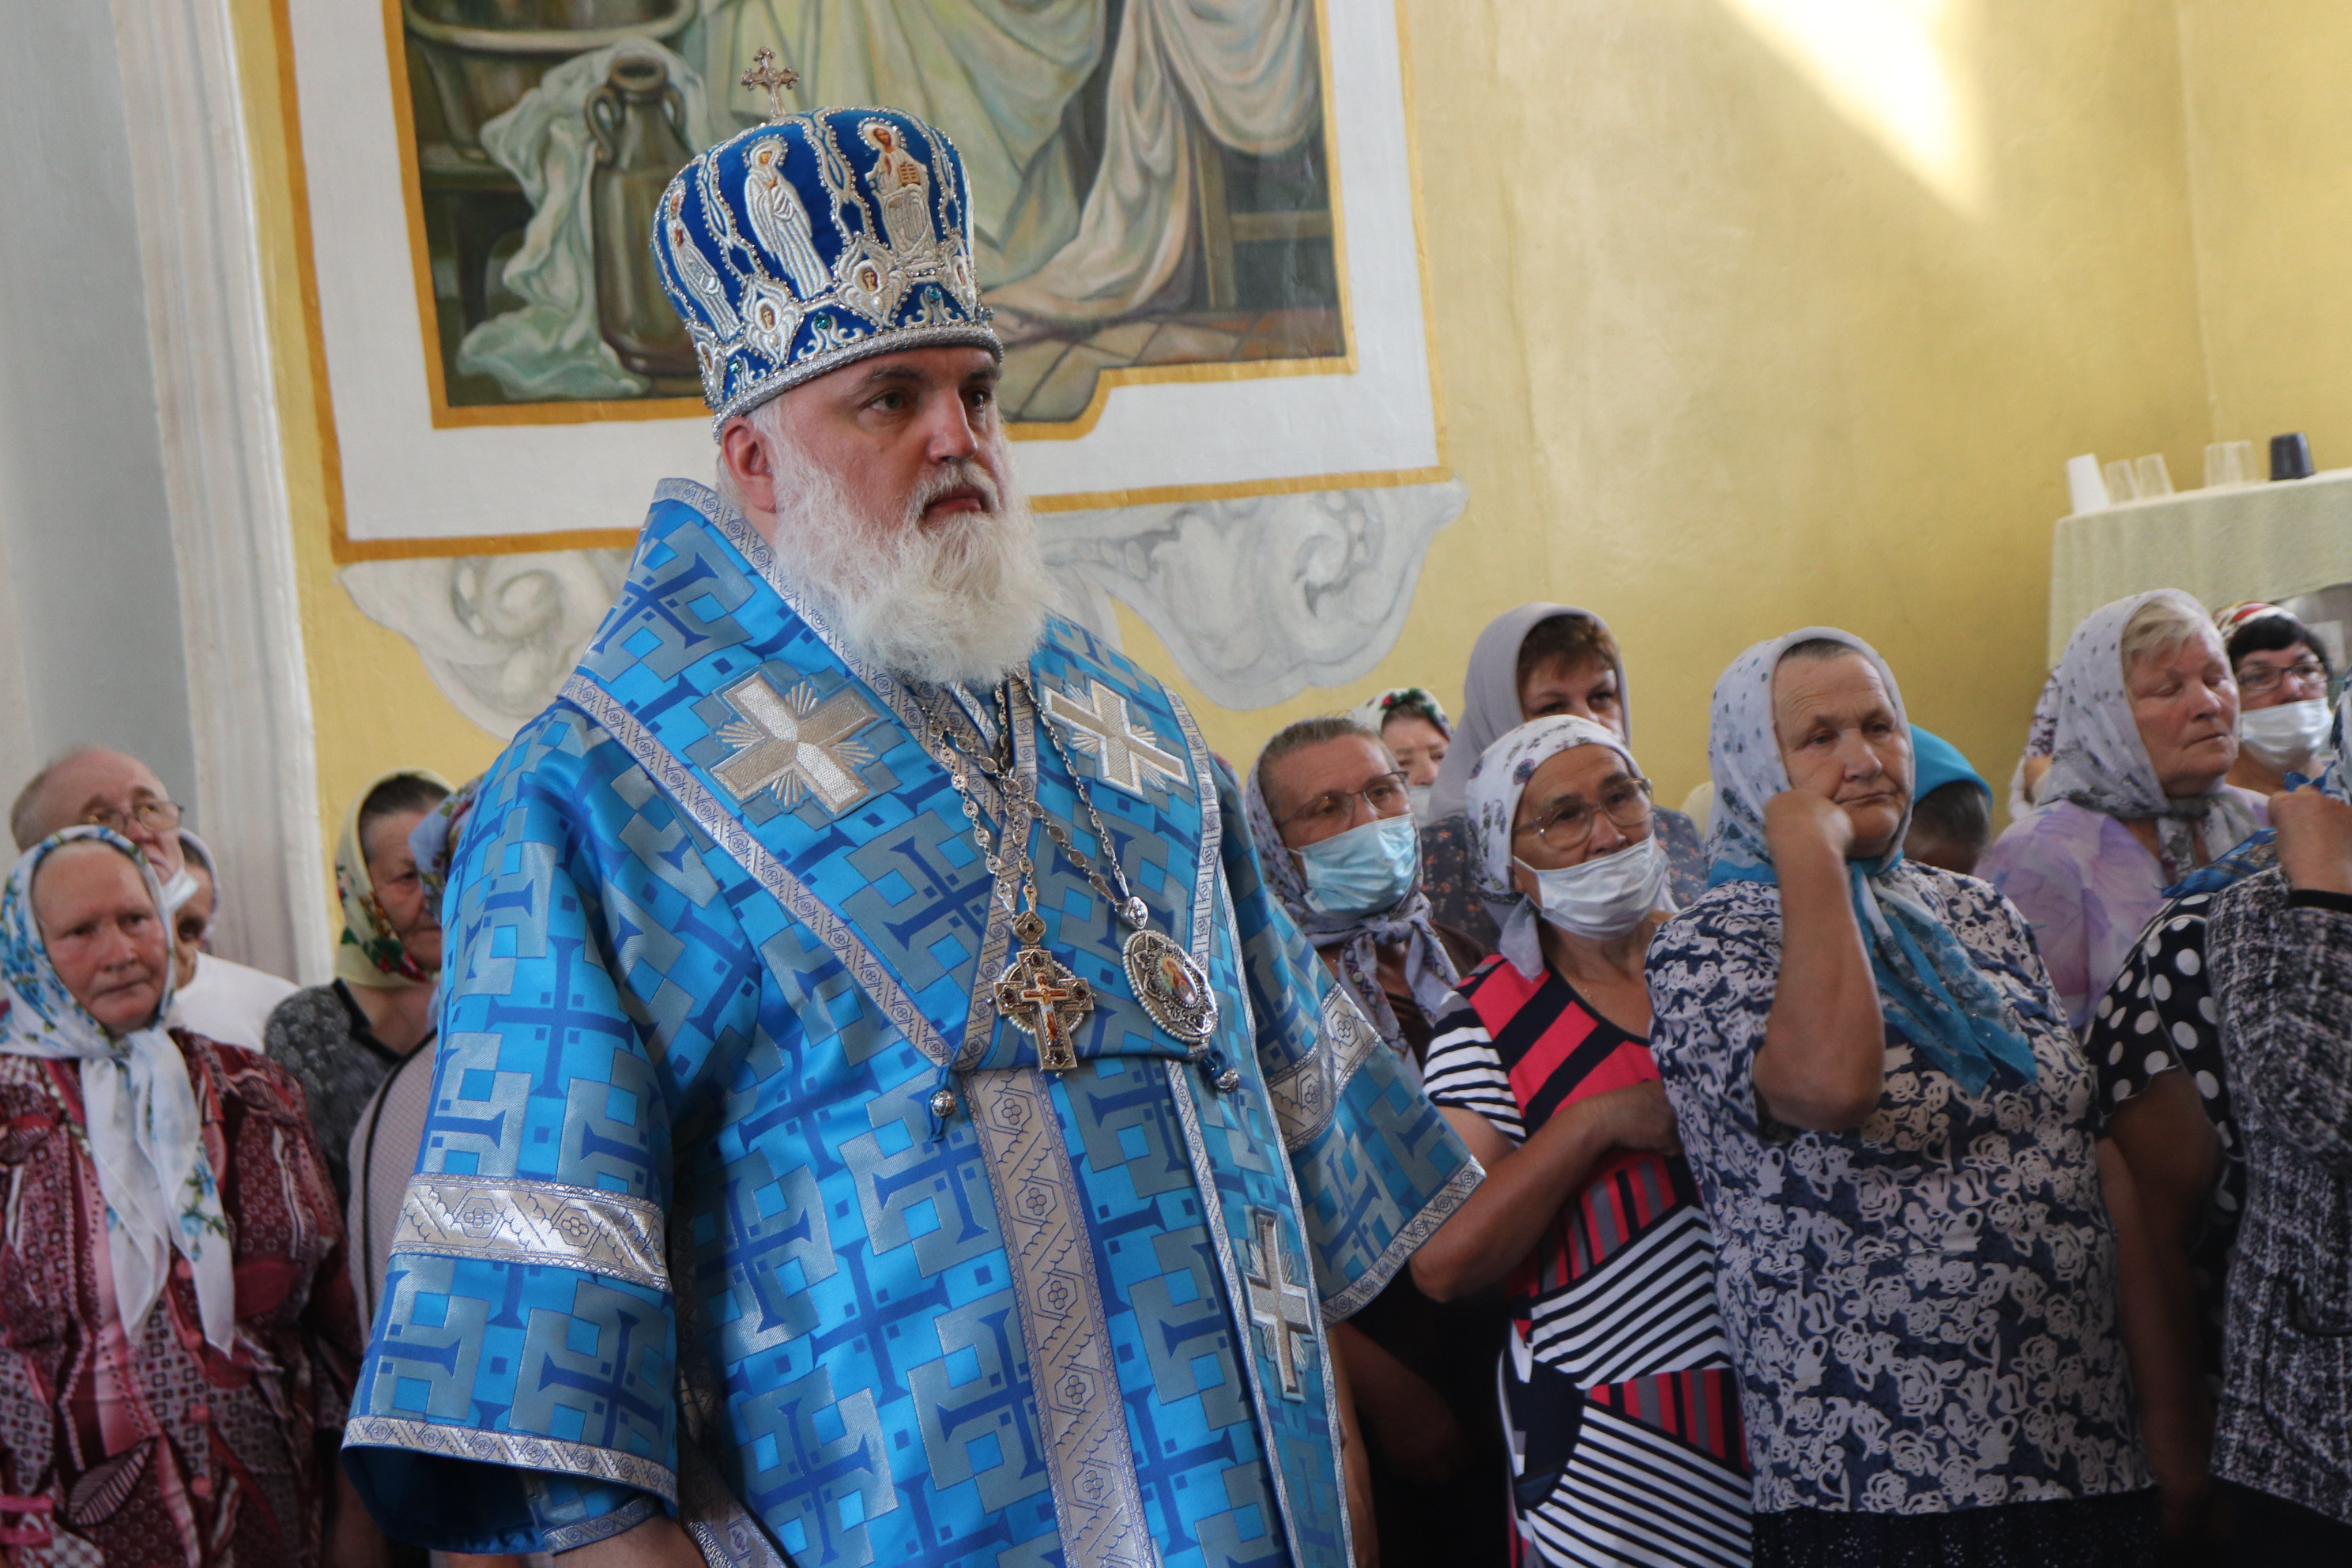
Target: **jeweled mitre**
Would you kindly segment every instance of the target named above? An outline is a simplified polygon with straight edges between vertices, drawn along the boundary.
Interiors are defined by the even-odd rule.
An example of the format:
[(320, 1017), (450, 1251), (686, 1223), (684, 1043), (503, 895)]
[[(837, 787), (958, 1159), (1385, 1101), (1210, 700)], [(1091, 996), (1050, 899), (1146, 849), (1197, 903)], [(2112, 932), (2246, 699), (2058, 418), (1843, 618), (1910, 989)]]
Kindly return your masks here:
[(961, 155), (943, 134), (908, 114), (887, 109), (832, 109), (759, 125), (695, 156), (668, 184), (656, 217), (652, 244), (664, 287), (695, 343), (715, 433), (727, 420), (792, 387), (861, 358), (910, 348), (965, 345), (1003, 353), (975, 284), (970, 240), (968, 183)]

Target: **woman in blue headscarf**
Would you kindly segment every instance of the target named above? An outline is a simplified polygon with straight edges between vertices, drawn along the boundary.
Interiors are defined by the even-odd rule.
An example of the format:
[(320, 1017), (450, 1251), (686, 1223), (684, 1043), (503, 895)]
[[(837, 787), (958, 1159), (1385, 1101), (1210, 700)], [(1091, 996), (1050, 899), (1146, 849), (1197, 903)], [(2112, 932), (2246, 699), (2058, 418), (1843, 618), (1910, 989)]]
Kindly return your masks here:
[[(1647, 952), (1654, 1054), (1720, 1250), (1717, 1285), (1742, 1393), (1754, 1473), (1754, 1562), (1771, 1564), (2139, 1564), (2154, 1551), (2158, 1520), (2126, 1379), (2119, 1233), (2109, 1218), (2095, 1086), (2021, 916), (1987, 885), (1905, 859), (1914, 772), (1911, 736), (1891, 671), (1850, 634), (1816, 627), (1752, 647), (1717, 682), (1709, 744), (1716, 795), (1710, 890), (1661, 930)], [(2127, 1191), (2109, 1188), (2129, 1223)], [(2149, 1320), (2132, 1310), (2135, 1345)]]

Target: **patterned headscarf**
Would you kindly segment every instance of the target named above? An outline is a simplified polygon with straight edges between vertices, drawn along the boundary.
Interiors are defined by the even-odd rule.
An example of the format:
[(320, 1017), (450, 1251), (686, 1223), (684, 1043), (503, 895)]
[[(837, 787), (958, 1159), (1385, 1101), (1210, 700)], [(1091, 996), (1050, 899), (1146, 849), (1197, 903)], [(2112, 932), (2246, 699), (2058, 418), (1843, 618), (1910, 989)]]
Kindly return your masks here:
[[(1475, 642), (1465, 676), (1464, 710), (1433, 787), (1429, 820), (1435, 823), (1466, 812), (1469, 774), (1489, 747), (1521, 723), (1517, 665), (1521, 647), (1537, 626), (1559, 616), (1581, 616), (1606, 630), (1605, 623), (1591, 612), (1559, 604), (1533, 603), (1510, 610), (1489, 624)], [(1630, 700), (1622, 658), (1614, 665), (1620, 704), (1630, 741)]]
[(1406, 942), (1405, 970), (1415, 999), (1433, 1020), (1460, 976), (1433, 924), (1431, 905), (1417, 874), (1410, 891), (1392, 908), (1366, 916), (1338, 916), (1316, 911), (1307, 904), (1305, 877), (1295, 853), (1285, 844), (1264, 792), (1262, 758), (1250, 773), (1244, 795), (1246, 817), (1266, 885), (1317, 950), (1339, 948), (1338, 973), (1386, 1042), (1409, 1066), (1413, 1061), (1393, 1009), (1378, 981), (1378, 943)]
[(427, 896), (437, 902), (443, 898), (465, 819), (470, 812), (485, 775), (478, 774), (445, 799), (438, 807), (427, 814), (409, 835), (409, 846)]
[(2194, 868), (2191, 826), (2202, 826), (2209, 855), (2238, 843), (2258, 826), (2252, 813), (2225, 789), (2180, 800), (2166, 796), (2137, 728), (2120, 652), (2125, 627), (2143, 605), (2178, 590), (2158, 590), (2116, 600), (2087, 616), (2071, 637), (2057, 670), (2058, 712), (2053, 765), (2037, 797), (2042, 802), (2063, 800), (2121, 820), (2154, 819), (2158, 826), (2163, 880), (2170, 882)]
[(2046, 773), (2039, 788), (2029, 795), (2025, 780), (2026, 763), (2035, 758), (2050, 758), (2054, 749), (2060, 683), (2054, 671), (2046, 678), (2030, 722), (2028, 741), (2013, 769), (2010, 784), (2008, 806), (2011, 821), (2021, 819), (2038, 805), (2037, 795), (2046, 798), (2047, 778)]
[[(163, 1026), (172, 1000), (171, 924), (155, 874), (142, 851), (110, 829), (78, 825), (47, 837), (19, 858), (0, 897), (0, 979), (5, 979), (6, 1013), (0, 1024), (0, 1052), (78, 1063), (88, 1146), (108, 1208), (107, 1239), (118, 1312), (126, 1336), (135, 1345), (147, 1314), (165, 1289), (174, 1250), (188, 1261), (205, 1340), (226, 1352), (235, 1334), (235, 1289), (230, 1236), (185, 1059)], [(60, 847), (84, 839), (103, 844), (131, 860), (158, 913), (164, 941), (162, 995), (149, 1023), (120, 1036), (112, 1035), (70, 994), (54, 966), (34, 908), (33, 889), (38, 867)]]
[(1349, 711), (1348, 716), (1377, 733), (1390, 718), (1411, 717), (1425, 720), (1450, 740), (1453, 729), (1442, 706), (1429, 690), (1417, 687), (1391, 689), (1374, 695)]
[[(2035, 1059), (2006, 1003), (1953, 934), (1896, 871), (1911, 816), (1908, 794), (1890, 850), (1874, 860), (1849, 862), (1851, 894), (1887, 1020), (1923, 1057), (1972, 1095), (1981, 1092), (1998, 1064), (2029, 1083), (2038, 1076)], [(1870, 646), (1843, 630), (1813, 626), (1755, 645), (1738, 658), (1716, 684), (1711, 712), (1710, 760), (1717, 797), (1711, 827), (1712, 886), (1732, 880), (1777, 882), (1764, 828), (1764, 808), (1772, 797), (1791, 788), (1773, 721), (1773, 678), (1787, 649), (1805, 641), (1824, 638), (1851, 647), (1868, 660), (1880, 679), (1897, 723), (1908, 731), (1898, 687), (1888, 667)]]
[(1545, 968), (1540, 947), (1540, 914), (1536, 903), (1511, 883), (1513, 832), (1520, 799), (1537, 770), (1555, 754), (1581, 746), (1601, 745), (1616, 752), (1637, 777), (1641, 770), (1626, 745), (1606, 727), (1575, 716), (1552, 716), (1528, 721), (1502, 735), (1474, 763), (1468, 784), (1469, 822), (1476, 856), (1475, 873), (1481, 891), (1491, 903), (1508, 904), (1496, 948), (1528, 980), (1538, 978)]
[(2239, 601), (2214, 612), (2213, 618), (2216, 628), (2225, 646), (2237, 632), (2251, 622), (2272, 616), (2295, 619), (2291, 613), (2275, 605), (2260, 601)]
[(335, 854), (336, 883), (346, 924), (335, 953), (335, 973), (345, 984), (373, 989), (399, 989), (433, 984), (435, 976), (410, 958), (375, 896), (361, 838), (360, 816), (366, 800), (382, 785), (398, 778), (415, 778), (448, 793), (451, 787), (439, 774), (425, 769), (396, 769), (377, 775), (357, 791), (346, 814)]

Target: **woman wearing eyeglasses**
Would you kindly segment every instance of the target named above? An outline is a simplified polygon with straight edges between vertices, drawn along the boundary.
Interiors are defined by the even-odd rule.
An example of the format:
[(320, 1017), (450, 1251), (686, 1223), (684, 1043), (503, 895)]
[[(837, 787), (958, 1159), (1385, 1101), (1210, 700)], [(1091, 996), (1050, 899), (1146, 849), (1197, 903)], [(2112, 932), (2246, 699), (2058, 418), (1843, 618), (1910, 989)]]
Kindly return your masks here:
[(1670, 909), (1667, 862), (1647, 781), (1616, 733), (1581, 718), (1553, 716), (1513, 729), (1486, 751), (1465, 784), (1476, 874), (1488, 899), (1509, 901), (1497, 953), (1465, 976), (1429, 1051), (1428, 1093), (1487, 1170), (1487, 1181), (1413, 1257), (1412, 1273), (1423, 1290), (1444, 1300), (1503, 1282), (1513, 1323), (1501, 1369), (1502, 1414), (1512, 1435), (1516, 1522), (1528, 1563), (1734, 1565), (1748, 1563), (1748, 1474), (1740, 1404), (1715, 1297), (1713, 1242), (1648, 1046), (1653, 1013), (1644, 981), (1644, 951)]
[[(1470, 942), (1433, 922), (1422, 886), (1419, 842), (1407, 777), (1381, 736), (1352, 715), (1302, 720), (1276, 733), (1260, 754), (1245, 790), (1245, 811), (1265, 881), (1384, 1040), (1417, 1073), (1436, 1017), (1448, 1004), (1457, 973), (1479, 956)], [(1332, 1334), (1370, 1436), (1367, 1486), (1384, 1563), (1447, 1563), (1469, 1568), (1501, 1568), (1509, 1559), (1502, 1491), (1504, 1447), (1490, 1393), (1503, 1331), (1499, 1302), (1491, 1296), (1439, 1305), (1402, 1276)]]
[(2240, 752), (2226, 782), (2265, 796), (2284, 792), (2288, 772), (2315, 777), (2325, 765), (2332, 712), (2327, 700), (2330, 668), (2316, 636), (2294, 616), (2274, 605), (2245, 601), (2217, 612), (2214, 619), (2223, 639), (2241, 696)]

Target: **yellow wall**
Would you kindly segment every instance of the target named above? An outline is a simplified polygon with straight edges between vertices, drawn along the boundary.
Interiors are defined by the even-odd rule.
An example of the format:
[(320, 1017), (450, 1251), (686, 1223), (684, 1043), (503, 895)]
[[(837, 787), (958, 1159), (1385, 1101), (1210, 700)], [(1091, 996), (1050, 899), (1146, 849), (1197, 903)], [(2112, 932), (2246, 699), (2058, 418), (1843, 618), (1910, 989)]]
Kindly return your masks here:
[[(1703, 778), (1706, 695), (1716, 673), (1746, 643), (1811, 622), (1840, 623), (1876, 643), (1903, 679), (1915, 718), (1960, 744), (1997, 783), (2006, 774), (2041, 678), (2051, 521), (2065, 510), (2064, 458), (2165, 451), (2179, 481), (2193, 484), (2209, 426), (2198, 279), (2202, 256), (2209, 329), (2232, 342), (2214, 394), (2254, 434), (2302, 423), (2323, 448), (2352, 454), (2352, 401), (2315, 392), (2352, 309), (2340, 302), (2318, 340), (2263, 316), (2290, 284), (2315, 303), (2335, 254), (2280, 258), (2191, 240), (2191, 171), (2203, 229), (2262, 163), (2259, 125), (2220, 149), (2185, 145), (2181, 28), (2249, 51), (2264, 5), (2137, 0), (1992, 5), (1984, 0), (1403, 0), (1450, 462), (1469, 486), (1469, 510), (1435, 542), (1402, 640), (1364, 679), (1246, 714), (1194, 700), (1213, 745), (1242, 762), (1276, 724), (1397, 684), (1423, 683), (1455, 702), (1468, 646), (1489, 616), (1530, 597), (1589, 605), (1610, 620), (1628, 650), (1638, 749), (1669, 800)], [(331, 577), (316, 428), (292, 412), (287, 431), (327, 816), (373, 771), (408, 762), (466, 776), (495, 748), (441, 698), (406, 642), (362, 617)], [(310, 407), (269, 0), (239, 0), (286, 408)], [(2263, 68), (2293, 64), (2296, 110), (2344, 120), (2318, 50), (2284, 37), (2261, 41)], [(2261, 111), (2192, 73), (2196, 123)], [(2315, 395), (2273, 414), (2280, 357), (2305, 366)], [(1123, 616), (1130, 650), (1164, 675), (1174, 667), (1139, 621)], [(2312, 160), (2300, 199), (2346, 205)], [(1810, 17), (1866, 21), (1809, 33)]]
[(2352, 467), (2352, 188), (2344, 176), (2352, 147), (2352, 97), (2343, 89), (2344, 66), (2352, 57), (2352, 7), (2305, 0), (2180, 0), (2192, 206), (2210, 384), (2212, 439), (2251, 439), (2263, 461), (2268, 437), (2295, 429), (2308, 432), (2320, 468)]

